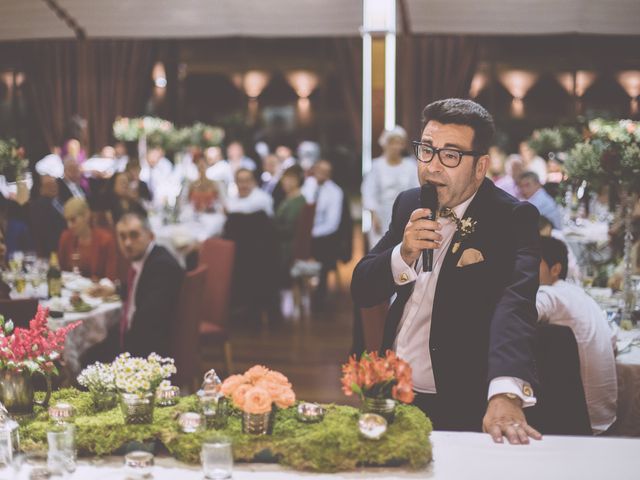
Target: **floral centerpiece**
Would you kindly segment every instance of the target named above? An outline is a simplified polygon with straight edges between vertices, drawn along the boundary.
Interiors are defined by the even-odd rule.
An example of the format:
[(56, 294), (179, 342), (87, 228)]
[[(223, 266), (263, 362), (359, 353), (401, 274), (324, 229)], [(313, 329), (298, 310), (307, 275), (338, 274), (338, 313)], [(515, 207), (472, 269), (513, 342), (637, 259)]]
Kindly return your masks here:
[(164, 358), (154, 353), (150, 354), (147, 358), (133, 357), (128, 353), (123, 353), (117, 357), (111, 365), (115, 380), (115, 385), (120, 395), (122, 412), (126, 423), (133, 424), (151, 423), (153, 419), (153, 411), (155, 391), (162, 381), (177, 372), (172, 358)]
[(113, 124), (113, 132), (115, 139), (123, 141), (137, 141), (140, 137), (144, 135), (148, 137), (156, 133), (167, 135), (171, 133), (174, 129), (173, 125), (170, 121), (154, 117), (147, 116), (135, 118), (120, 117), (115, 120)]
[(624, 276), (623, 285), (625, 305), (621, 326), (626, 329), (630, 328), (635, 301), (635, 295), (632, 278), (632, 248), (633, 238), (631, 229), (632, 213), (637, 197), (640, 192), (640, 123), (629, 120), (620, 120), (616, 121), (596, 119), (588, 123), (587, 137), (583, 143), (578, 143), (570, 153), (566, 166), (569, 176), (580, 181), (585, 181), (596, 188), (608, 184), (614, 192), (619, 192), (621, 197), (625, 228), (624, 251)]
[(7, 179), (16, 180), (20, 179), (28, 167), (29, 163), (25, 156), (24, 148), (20, 147), (18, 143), (15, 139), (4, 140), (0, 139), (0, 174), (4, 175)]
[(555, 154), (564, 153), (570, 151), (575, 145), (583, 140), (581, 133), (576, 128), (568, 126), (558, 126), (560, 127), (539, 129), (534, 131), (528, 141), (529, 146), (539, 155), (549, 159), (549, 154)]
[(190, 145), (197, 146), (203, 149), (213, 146), (221, 145), (225, 135), (224, 129), (198, 122), (190, 127), (190, 135), (189, 139)]
[(414, 397), (411, 366), (405, 361), (401, 359), (392, 350), (387, 350), (384, 356), (379, 356), (377, 352), (363, 353), (359, 361), (355, 355), (351, 356), (348, 362), (342, 366), (343, 377), (341, 381), (343, 392), (348, 396), (355, 394), (359, 395), (363, 402), (362, 408), (364, 412), (370, 412), (382, 415), (389, 421), (393, 420), (396, 402), (409, 403), (413, 402)]
[(92, 396), (94, 406), (98, 411), (107, 410), (114, 407), (117, 402), (117, 391), (114, 371), (112, 365), (96, 362), (83, 370), (78, 377), (77, 380), (80, 385), (88, 389)]
[(11, 413), (28, 414), (33, 411), (34, 399), (34, 392), (32, 375), (38, 373), (44, 375), (47, 380), (48, 393), (43, 403), (46, 404), (50, 395), (50, 376), (58, 373), (54, 362), (60, 358), (68, 332), (78, 326), (80, 322), (72, 323), (53, 332), (47, 325), (48, 309), (39, 306), (35, 316), (29, 323), (29, 328), (14, 327), (13, 322), (0, 315), (0, 399)]
[(274, 407), (287, 408), (294, 405), (296, 398), (291, 384), (285, 375), (257, 364), (241, 375), (232, 375), (223, 382), (220, 392), (231, 399), (232, 403), (243, 412), (243, 429), (244, 433), (267, 434), (272, 426)]

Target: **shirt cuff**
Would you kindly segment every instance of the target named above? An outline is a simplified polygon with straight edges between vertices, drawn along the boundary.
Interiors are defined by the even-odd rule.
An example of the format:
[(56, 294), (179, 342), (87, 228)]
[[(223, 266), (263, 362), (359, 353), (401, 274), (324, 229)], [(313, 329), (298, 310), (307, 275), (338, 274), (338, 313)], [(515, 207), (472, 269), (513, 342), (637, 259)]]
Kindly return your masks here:
[(489, 386), (488, 399), (496, 395), (509, 393), (515, 395), (521, 399), (523, 408), (534, 406), (536, 404), (537, 400), (530, 385), (517, 377), (497, 377), (492, 379)]
[(403, 285), (415, 281), (417, 278), (417, 273), (412, 267), (408, 266), (402, 258), (400, 253), (401, 245), (399, 244), (392, 250), (391, 261), (391, 268), (394, 281), (396, 285)]

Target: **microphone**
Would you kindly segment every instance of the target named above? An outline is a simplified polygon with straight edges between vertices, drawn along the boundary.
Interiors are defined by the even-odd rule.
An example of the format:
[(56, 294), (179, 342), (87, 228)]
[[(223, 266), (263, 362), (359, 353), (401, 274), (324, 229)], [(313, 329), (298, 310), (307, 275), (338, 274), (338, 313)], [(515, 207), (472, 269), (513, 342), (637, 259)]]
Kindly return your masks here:
[[(421, 208), (425, 208), (430, 209), (431, 214), (425, 218), (431, 220), (435, 220), (438, 209), (438, 199), (436, 187), (428, 183), (422, 184), (420, 195), (420, 200)], [(431, 272), (433, 267), (433, 249), (426, 249), (422, 251), (423, 271), (426, 272)]]

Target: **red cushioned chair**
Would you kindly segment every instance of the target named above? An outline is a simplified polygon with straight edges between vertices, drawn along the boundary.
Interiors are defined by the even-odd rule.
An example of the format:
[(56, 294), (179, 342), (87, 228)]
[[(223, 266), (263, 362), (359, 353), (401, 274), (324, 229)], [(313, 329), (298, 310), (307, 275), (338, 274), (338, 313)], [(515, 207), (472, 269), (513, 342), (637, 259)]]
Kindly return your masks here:
[(208, 267), (207, 277), (205, 285), (204, 310), (203, 320), (199, 327), (200, 343), (207, 346), (220, 344), (223, 348), (226, 373), (231, 374), (233, 370), (232, 359), (232, 350), (229, 338), (228, 323), (230, 308), (231, 289), (235, 258), (235, 242), (219, 238), (211, 238), (202, 243), (199, 255), (199, 265)]
[(18, 299), (0, 300), (0, 314), (4, 316), (6, 320), (11, 319), (13, 322), (15, 327), (28, 328), (30, 320), (33, 319), (37, 311), (38, 305), (38, 300), (33, 298), (29, 298), (25, 299)]
[(206, 266), (201, 266), (196, 269), (186, 273), (181, 290), (177, 317), (172, 326), (172, 355), (175, 360), (177, 372), (174, 377), (173, 383), (186, 391), (193, 391), (195, 384), (195, 379), (199, 376), (201, 367), (200, 352), (198, 345), (199, 329), (203, 316), (203, 302), (208, 270)]

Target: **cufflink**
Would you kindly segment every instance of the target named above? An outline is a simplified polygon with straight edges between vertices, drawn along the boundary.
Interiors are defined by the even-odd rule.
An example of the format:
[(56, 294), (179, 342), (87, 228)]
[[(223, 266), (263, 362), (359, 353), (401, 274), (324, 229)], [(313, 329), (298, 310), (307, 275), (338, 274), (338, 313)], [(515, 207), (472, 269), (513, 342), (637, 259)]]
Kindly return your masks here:
[(533, 392), (531, 387), (528, 385), (524, 385), (522, 388), (522, 392), (524, 396), (529, 397), (533, 396)]
[(400, 282), (407, 282), (409, 278), (407, 273), (402, 273), (399, 277)]

